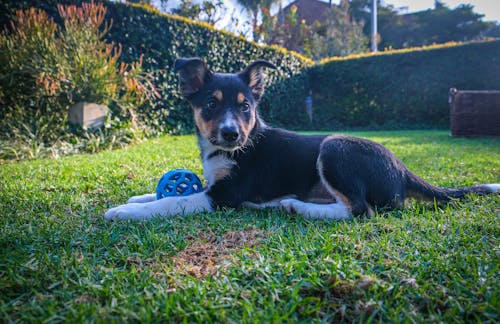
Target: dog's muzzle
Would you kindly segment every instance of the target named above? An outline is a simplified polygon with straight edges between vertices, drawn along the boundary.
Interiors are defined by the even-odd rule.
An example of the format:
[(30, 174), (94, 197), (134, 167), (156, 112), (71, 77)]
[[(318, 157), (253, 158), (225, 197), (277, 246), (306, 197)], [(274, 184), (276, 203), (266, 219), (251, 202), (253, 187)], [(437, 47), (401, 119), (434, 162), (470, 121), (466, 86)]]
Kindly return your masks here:
[(223, 127), (219, 129), (219, 133), (217, 137), (217, 143), (214, 144), (224, 150), (232, 151), (237, 149), (244, 145), (245, 140), (241, 134), (240, 136), (239, 130), (235, 127)]

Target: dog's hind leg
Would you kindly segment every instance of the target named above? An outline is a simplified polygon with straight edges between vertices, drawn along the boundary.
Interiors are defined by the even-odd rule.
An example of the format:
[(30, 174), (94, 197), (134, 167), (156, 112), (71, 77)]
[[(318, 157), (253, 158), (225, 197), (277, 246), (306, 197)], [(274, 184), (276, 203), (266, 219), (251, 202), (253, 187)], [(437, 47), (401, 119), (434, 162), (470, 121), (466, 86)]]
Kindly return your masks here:
[(343, 203), (347, 207), (351, 214), (356, 216), (361, 215), (365, 215), (372, 216), (375, 214), (371, 206), (366, 200), (366, 195), (364, 189), (360, 186), (352, 183), (352, 187), (346, 186), (349, 190), (345, 190), (341, 192), (335, 189), (331, 184), (328, 178), (323, 169), (323, 165), (320, 157), (317, 162), (318, 170), (322, 184), (335, 199), (339, 202)]
[(305, 202), (295, 199), (285, 199), (280, 202), (280, 204), (288, 213), (295, 212), (302, 215), (307, 218), (337, 220), (347, 219), (351, 216), (348, 208), (345, 204), (341, 202), (329, 204), (317, 204)]
[(394, 155), (381, 145), (367, 140), (345, 136), (332, 136), (326, 138), (321, 145), (317, 163), (317, 170), (323, 184), (334, 197), (340, 196), (349, 205), (352, 215), (373, 215), (372, 207), (383, 208), (381, 207), (399, 208), (403, 205), (406, 193), (405, 188), (406, 182), (404, 175), (406, 169), (402, 163), (394, 157)]
[(133, 196), (127, 200), (127, 203), (145, 203), (157, 200), (157, 197), (155, 193), (151, 194), (147, 194), (135, 196)]

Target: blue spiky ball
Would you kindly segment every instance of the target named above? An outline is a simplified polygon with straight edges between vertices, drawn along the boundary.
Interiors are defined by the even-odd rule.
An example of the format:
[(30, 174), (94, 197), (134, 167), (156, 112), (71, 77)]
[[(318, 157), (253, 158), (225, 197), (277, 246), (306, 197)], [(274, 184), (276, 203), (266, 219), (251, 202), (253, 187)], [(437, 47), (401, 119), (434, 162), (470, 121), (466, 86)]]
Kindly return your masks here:
[(179, 169), (174, 169), (164, 174), (159, 181), (156, 190), (157, 199), (174, 196), (185, 196), (200, 192), (204, 189), (200, 180), (196, 174), (189, 170)]

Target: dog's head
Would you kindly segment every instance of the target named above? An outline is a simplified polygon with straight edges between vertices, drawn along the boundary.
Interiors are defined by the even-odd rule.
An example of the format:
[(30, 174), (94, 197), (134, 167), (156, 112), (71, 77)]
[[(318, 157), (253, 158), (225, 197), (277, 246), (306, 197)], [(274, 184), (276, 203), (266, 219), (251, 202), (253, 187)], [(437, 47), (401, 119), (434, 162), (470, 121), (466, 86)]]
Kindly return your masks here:
[(258, 117), (256, 107), (264, 91), (263, 84), (263, 67), (276, 68), (273, 64), (262, 60), (255, 61), (249, 65), (242, 71), (236, 74), (216, 73), (212, 72), (200, 58), (178, 58), (174, 64), (174, 71), (178, 72), (180, 77), (180, 87), (182, 94), (186, 97), (193, 107), (196, 126), (199, 134), (217, 148), (228, 151), (233, 151), (246, 145), (250, 134), (257, 122)]

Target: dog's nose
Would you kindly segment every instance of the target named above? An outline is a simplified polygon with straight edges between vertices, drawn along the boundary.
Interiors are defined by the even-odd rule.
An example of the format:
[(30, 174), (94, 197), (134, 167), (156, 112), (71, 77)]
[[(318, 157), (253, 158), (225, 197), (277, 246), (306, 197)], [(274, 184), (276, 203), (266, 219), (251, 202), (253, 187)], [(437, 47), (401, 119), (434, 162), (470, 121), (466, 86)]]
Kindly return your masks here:
[(234, 127), (224, 127), (222, 128), (221, 128), (220, 132), (223, 139), (228, 142), (233, 142), (237, 140), (239, 136), (239, 134), (236, 128)]

